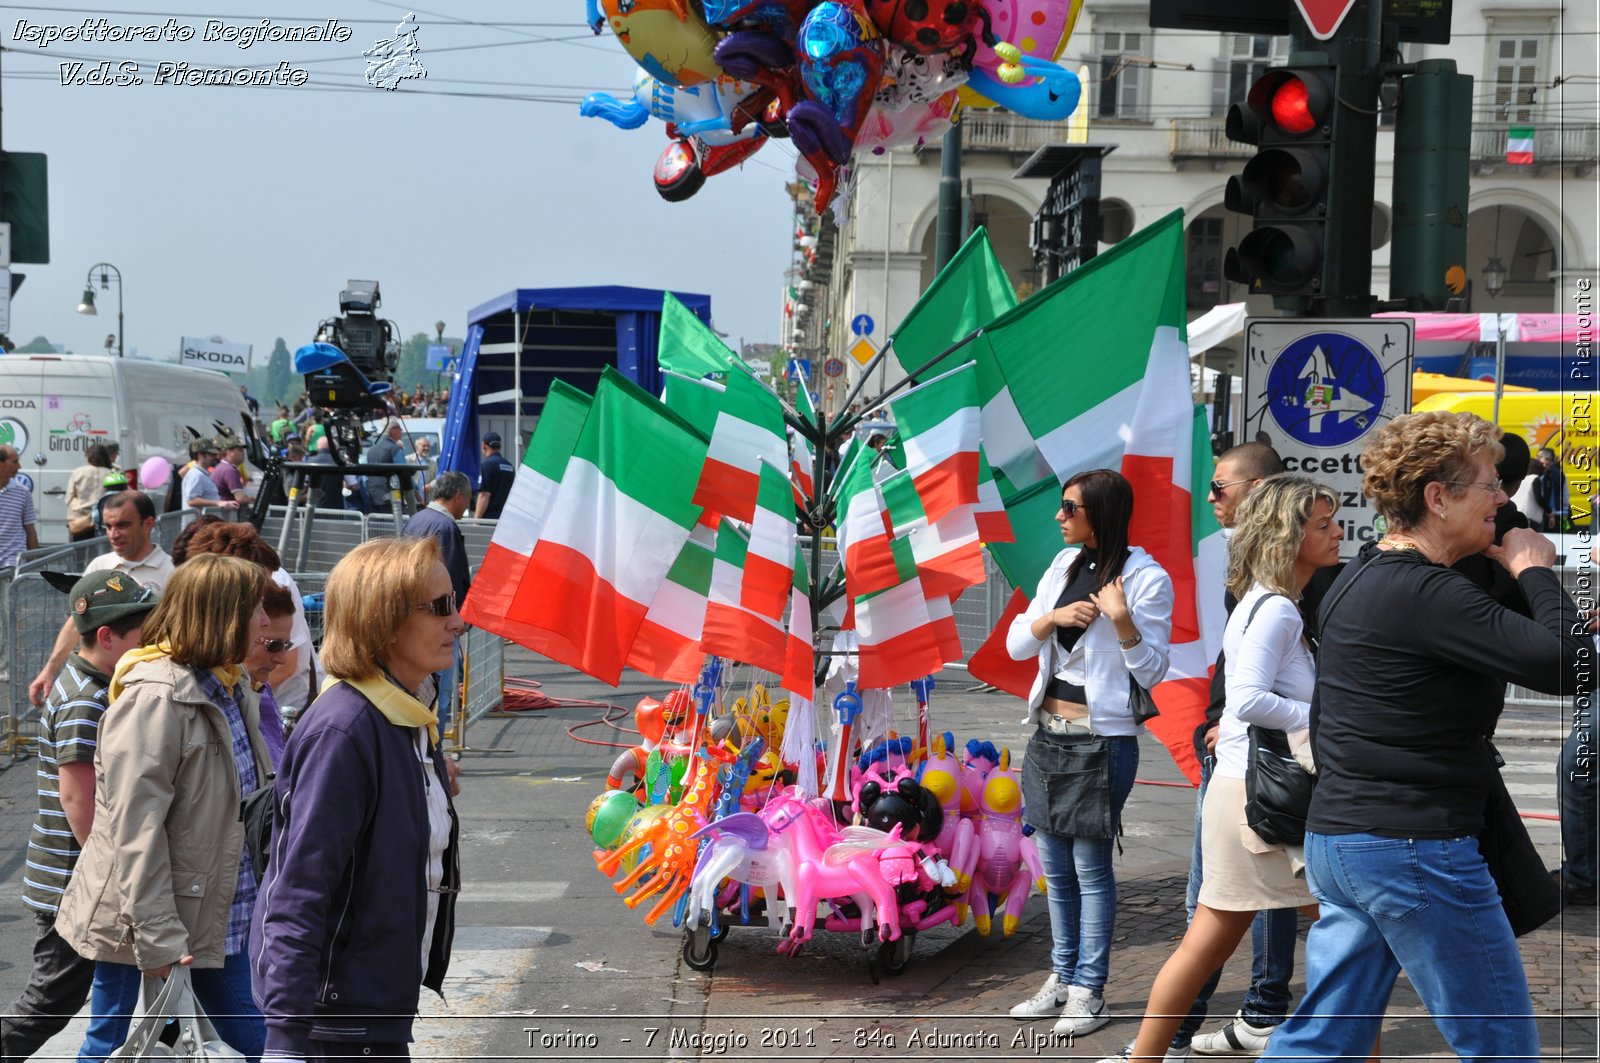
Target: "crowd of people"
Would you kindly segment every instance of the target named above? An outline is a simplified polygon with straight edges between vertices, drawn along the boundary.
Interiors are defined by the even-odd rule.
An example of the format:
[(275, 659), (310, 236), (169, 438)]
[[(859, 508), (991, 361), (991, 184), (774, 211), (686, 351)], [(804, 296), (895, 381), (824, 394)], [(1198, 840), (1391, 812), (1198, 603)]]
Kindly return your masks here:
[[(438, 991), (448, 966), (460, 878), (456, 766), (440, 752), (439, 723), (457, 693), (461, 602), (472, 582), (459, 520), (494, 503), (491, 486), (443, 471), (400, 536), (361, 544), (328, 575), (321, 653), (312, 645), (299, 590), (254, 528), (202, 512), (166, 553), (151, 540), (155, 509), (142, 491), (110, 492), (101, 510), (112, 550), (67, 582), (68, 620), (28, 695), (42, 707), (38, 804), (23, 887), (38, 928), (31, 976), (23, 995), (0, 1015), (0, 1058), (26, 1060), (90, 1000), (92, 1017), (79, 1059), (104, 1060), (125, 1042), (145, 985), (185, 966), (196, 998), (225, 1040), (250, 1060), (405, 1058), (422, 986)], [(1563, 696), (1593, 684), (1591, 639), (1553, 569), (1555, 549), (1508, 505), (1506, 473), (1526, 467), (1529, 456), (1470, 413), (1401, 416), (1375, 433), (1362, 456), (1365, 493), (1384, 521), (1383, 537), (1340, 565), (1339, 494), (1309, 477), (1287, 473), (1270, 446), (1248, 442), (1221, 455), (1207, 498), (1230, 537), (1225, 630), (1213, 677), (1211, 710), (1194, 737), (1202, 766), (1186, 933), (1155, 980), (1136, 1039), (1109, 1061), (1242, 1054), (1288, 1059), (1376, 1058), (1382, 1018), (1398, 974), (1406, 973), (1450, 1048), (1465, 1058), (1532, 1057), (1540, 1046), (1514, 930), (1480, 841), (1504, 790), (1492, 741), (1508, 682)], [(1175, 596), (1172, 577), (1130, 538), (1138, 499), (1119, 472), (1093, 468), (1066, 480), (1056, 518), (1063, 545), (1005, 636), (1009, 655), (1036, 663), (1021, 789), (1045, 878), (1052, 965), (1040, 989), (1010, 1013), (1076, 1037), (1104, 1026), (1118, 905), (1114, 861), (1154, 689), (1168, 674)], [(1262, 734), (1281, 734), (1289, 759), (1317, 780), (1299, 838), (1262, 837), (1246, 783)], [(1252, 928), (1252, 981), (1243, 1009), (1213, 1033), (1200, 1033), (1222, 967)], [(1577, 813), (1559, 880), (1570, 903), (1595, 903), (1594, 824)], [(253, 861), (240, 802), (256, 792), (271, 802), (266, 862)], [(1296, 919), (1310, 918), (1305, 994), (1290, 1007)], [(229, 447), (198, 455), (229, 461)]]

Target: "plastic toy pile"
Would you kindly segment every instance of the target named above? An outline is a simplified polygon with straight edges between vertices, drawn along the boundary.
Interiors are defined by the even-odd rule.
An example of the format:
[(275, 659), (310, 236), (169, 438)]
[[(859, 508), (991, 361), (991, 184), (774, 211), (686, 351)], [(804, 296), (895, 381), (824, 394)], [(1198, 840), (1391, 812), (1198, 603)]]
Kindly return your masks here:
[[(918, 735), (854, 742), (864, 702), (851, 681), (832, 699), (838, 722), (827, 745), (815, 741), (812, 719), (790, 719), (790, 701), (774, 701), (759, 683), (720, 712), (722, 663), (713, 659), (694, 688), (639, 701), (634, 714), (642, 742), (622, 752), (586, 815), (598, 866), (631, 909), (651, 901), (643, 920), (652, 925), (666, 915), (685, 931), (684, 958), (693, 969), (710, 970), (729, 927), (763, 922), (779, 931), (777, 952), (796, 956), (820, 923), (825, 930), (859, 934), (883, 972), (898, 975), (908, 968), (916, 933), (941, 924), (963, 925), (969, 917), (986, 936), (998, 921), (1005, 936), (1014, 932), (1033, 883), (1043, 889), (1042, 870), (1023, 822), (1020, 782), (1007, 751), (973, 739), (959, 757), (951, 732), (929, 734), (927, 705), (935, 683), (927, 678), (910, 684), (918, 702)], [(888, 691), (867, 691), (867, 696), (885, 709)]]

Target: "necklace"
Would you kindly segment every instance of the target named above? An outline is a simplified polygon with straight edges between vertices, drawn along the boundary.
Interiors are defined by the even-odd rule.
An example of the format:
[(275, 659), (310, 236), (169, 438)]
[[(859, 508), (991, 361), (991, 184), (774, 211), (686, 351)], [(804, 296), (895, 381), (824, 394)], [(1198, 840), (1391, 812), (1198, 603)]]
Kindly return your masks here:
[(1392, 550), (1405, 551), (1419, 551), (1420, 549), (1416, 543), (1396, 540), (1386, 536), (1379, 541), (1379, 546), (1386, 546)]

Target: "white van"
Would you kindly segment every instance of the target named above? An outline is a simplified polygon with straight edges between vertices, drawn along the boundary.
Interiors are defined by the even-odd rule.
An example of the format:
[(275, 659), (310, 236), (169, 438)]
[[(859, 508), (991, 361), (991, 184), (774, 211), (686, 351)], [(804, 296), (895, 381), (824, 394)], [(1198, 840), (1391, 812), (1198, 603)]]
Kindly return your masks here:
[(32, 482), (41, 544), (66, 542), (65, 493), (70, 471), (83, 464), (86, 449), (96, 442), (119, 444), (118, 467), (133, 468), (155, 455), (180, 465), (187, 461), (191, 430), (214, 436), (218, 421), (243, 436), (246, 405), (236, 381), (216, 371), (104, 356), (0, 355), (0, 441), (16, 445), (22, 454), (21, 473)]

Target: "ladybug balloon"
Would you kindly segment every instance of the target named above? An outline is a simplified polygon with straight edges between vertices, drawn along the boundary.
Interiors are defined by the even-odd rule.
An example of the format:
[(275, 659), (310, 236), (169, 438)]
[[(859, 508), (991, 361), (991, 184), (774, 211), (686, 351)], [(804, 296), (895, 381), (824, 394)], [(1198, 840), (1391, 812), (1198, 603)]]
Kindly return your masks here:
[(974, 0), (866, 0), (865, 7), (869, 16), (885, 37), (916, 53), (929, 55), (952, 51), (964, 45), (971, 37), (971, 23), (980, 13), (980, 5)]

